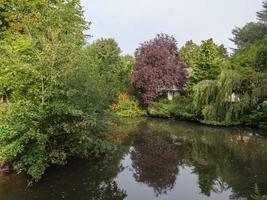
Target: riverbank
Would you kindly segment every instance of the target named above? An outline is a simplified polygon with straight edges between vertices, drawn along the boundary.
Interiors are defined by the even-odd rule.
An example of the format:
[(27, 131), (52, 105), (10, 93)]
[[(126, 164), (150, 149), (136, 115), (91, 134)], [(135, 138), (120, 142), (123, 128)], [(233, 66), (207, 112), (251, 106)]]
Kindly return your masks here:
[(212, 126), (222, 126), (226, 127), (237, 126), (248, 126), (257, 128), (262, 129), (267, 129), (267, 101), (263, 102), (257, 109), (249, 113), (244, 114), (238, 121), (234, 121), (230, 120), (226, 121), (217, 121), (215, 116), (213, 121), (205, 120), (200, 112), (196, 112), (191, 99), (185, 96), (176, 97), (173, 101), (169, 101), (165, 99), (159, 100), (152, 103), (146, 108), (140, 106), (140, 102), (134, 97), (132, 97), (125, 92), (124, 95), (119, 97), (118, 103), (113, 106), (113, 111), (120, 117), (130, 117), (128, 118), (137, 117), (143, 117), (160, 118), (171, 119), (184, 120), (192, 122), (196, 122), (202, 124)]

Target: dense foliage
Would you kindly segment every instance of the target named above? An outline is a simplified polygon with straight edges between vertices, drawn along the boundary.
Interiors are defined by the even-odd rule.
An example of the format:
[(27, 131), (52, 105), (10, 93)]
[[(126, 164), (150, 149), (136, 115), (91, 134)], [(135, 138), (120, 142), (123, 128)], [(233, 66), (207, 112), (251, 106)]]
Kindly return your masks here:
[(118, 102), (112, 105), (112, 109), (118, 116), (123, 117), (135, 117), (146, 116), (146, 114), (145, 110), (143, 110), (139, 104), (139, 100), (131, 96), (126, 92), (123, 92), (119, 94), (118, 98)]
[[(85, 63), (81, 62), (84, 58), (84, 36), (83, 31), (87, 28), (87, 24), (84, 20), (79, 0), (69, 0), (67, 1), (6, 1), (0, 8), (7, 12), (1, 12), (1, 19), (0, 76), (0, 87), (1, 111), (6, 110), (5, 116), (1, 116), (0, 135), (0, 158), (10, 165), (18, 172), (24, 171), (35, 180), (39, 180), (46, 168), (53, 164), (65, 164), (70, 156), (86, 157), (100, 155), (109, 150), (114, 146), (107, 140), (106, 131), (106, 125), (103, 118), (110, 106), (110, 95), (106, 91), (114, 92), (107, 88), (107, 80), (100, 82), (99, 73), (95, 68), (100, 69), (102, 59), (93, 54), (97, 65), (91, 62)], [(115, 85), (114, 80), (109, 80), (110, 85)]]
[(184, 46), (180, 49), (179, 54), (181, 60), (187, 68), (192, 68), (193, 70), (196, 66), (199, 56), (200, 47), (191, 40), (189, 41), (187, 41)]
[(234, 29), (232, 33), (233, 33), (234, 37), (232, 40), (237, 46), (239, 48), (244, 48), (260, 39), (265, 35), (267, 34), (267, 26), (264, 24), (259, 22), (255, 23), (253, 22), (251, 22), (247, 24), (242, 28), (238, 28)]
[[(242, 28), (234, 28), (232, 41), (238, 46), (230, 57), (225, 47), (214, 43), (212, 39), (205, 40), (199, 45), (189, 41), (179, 51), (176, 40), (172, 37), (165, 34), (159, 34), (153, 39), (142, 44), (135, 52), (135, 58), (128, 56), (121, 56), (121, 50), (114, 39), (100, 39), (86, 46), (84, 31), (88, 29), (89, 25), (83, 18), (83, 14), (79, 0), (66, 0), (62, 1), (46, 0), (19, 1), (13, 0), (0, 0), (0, 161), (9, 164), (17, 172), (25, 172), (35, 180), (39, 180), (47, 167), (55, 164), (64, 165), (70, 157), (76, 156), (89, 158), (102, 155), (113, 150), (114, 145), (110, 140), (111, 111), (122, 117), (134, 117), (146, 115), (164, 117), (174, 117), (200, 121), (204, 123), (225, 125), (244, 124), (267, 128), (267, 108), (266, 104), (267, 94), (267, 2), (263, 2), (263, 10), (257, 13), (258, 21), (249, 23)], [(166, 94), (176, 96), (172, 102), (164, 99)]]
[[(243, 28), (236, 28), (233, 32), (234, 38), (231, 40), (236, 44), (237, 48), (231, 56), (228, 55), (226, 48), (222, 45), (215, 44), (212, 39), (206, 40), (199, 45), (190, 40), (181, 48), (178, 55), (180, 60), (187, 69), (188, 73), (188, 78), (186, 84), (186, 93), (182, 92), (173, 101), (169, 101), (161, 94), (155, 93), (159, 90), (154, 90), (153, 95), (147, 91), (152, 88), (151, 81), (154, 85), (159, 82), (160, 78), (164, 77), (161, 67), (167, 69), (161, 59), (159, 59), (162, 54), (157, 50), (157, 46), (153, 46), (153, 50), (149, 49), (154, 41), (147, 42), (142, 47), (137, 50), (136, 57), (136, 67), (133, 73), (133, 83), (135, 87), (141, 94), (143, 102), (149, 100), (148, 112), (150, 116), (167, 117), (175, 117), (184, 119), (197, 120), (206, 123), (216, 125), (223, 125), (244, 124), (256, 126), (263, 128), (267, 127), (266, 110), (267, 86), (267, 28), (266, 24), (267, 2), (263, 2), (263, 10), (257, 13), (259, 22), (246, 24)], [(143, 69), (153, 68), (150, 66), (159, 66), (149, 73)], [(172, 73), (171, 77), (178, 77)]]
[(194, 85), (199, 82), (203, 80), (210, 79), (214, 79), (218, 76), (221, 71), (221, 70), (224, 65), (224, 56), (222, 52), (221, 51), (221, 46), (216, 45), (211, 38), (210, 40), (203, 41), (199, 48), (199, 49), (196, 53), (196, 55), (192, 54), (192, 57), (189, 57), (190, 61), (193, 57), (194, 62), (195, 63), (191, 66), (193, 70), (192, 76), (189, 79), (187, 83), (187, 91), (191, 91)]
[(134, 86), (141, 94), (143, 104), (146, 105), (150, 104), (154, 100), (155, 100), (162, 95), (164, 89), (169, 88), (176, 87), (182, 92), (186, 77), (186, 72), (183, 65), (180, 61), (178, 57), (178, 50), (176, 41), (173, 37), (163, 34), (161, 34), (152, 40), (148, 41), (144, 43), (136, 50), (135, 55), (136, 58), (134, 70), (131, 78)]
[(216, 81), (206, 80), (199, 83), (194, 87), (195, 93), (193, 102), (197, 113), (201, 113), (203, 116), (205, 121), (211, 123), (222, 123), (227, 124), (240, 123), (241, 117), (245, 114), (250, 111), (250, 109), (255, 107), (258, 103), (263, 101), (262, 85), (250, 85), (253, 80), (249, 80), (249, 77), (247, 77), (234, 70), (224, 70)]
[[(116, 42), (112, 39), (101, 39), (96, 41), (90, 45), (86, 46), (83, 50), (81, 59), (79, 59), (79, 64), (83, 66), (87, 67), (87, 72), (84, 74), (92, 74), (93, 78), (97, 80), (96, 85), (101, 86), (103, 85), (105, 87), (99, 87), (99, 89), (109, 98), (100, 100), (104, 103), (104, 104), (108, 105), (115, 102), (118, 95), (120, 91), (125, 90), (129, 81), (129, 77), (133, 66), (131, 62), (132, 62), (131, 57), (120, 57), (121, 50)], [(97, 99), (100, 98), (96, 96)], [(106, 104), (105, 100), (107, 100)]]

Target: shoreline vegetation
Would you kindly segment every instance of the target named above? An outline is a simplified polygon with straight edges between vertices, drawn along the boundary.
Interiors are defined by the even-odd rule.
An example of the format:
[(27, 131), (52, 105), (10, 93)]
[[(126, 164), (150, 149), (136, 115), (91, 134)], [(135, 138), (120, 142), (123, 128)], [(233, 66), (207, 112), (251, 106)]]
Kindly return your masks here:
[(118, 126), (118, 117), (128, 117), (149, 116), (170, 118), (174, 117), (216, 125), (229, 125), (245, 124), (263, 129), (267, 127), (267, 1), (263, 1), (263, 10), (257, 13), (258, 21), (233, 30), (233, 41), (237, 47), (230, 56), (224, 45), (218, 45), (211, 39), (203, 40), (199, 45), (190, 40), (180, 49), (174, 36), (161, 33), (154, 38), (141, 44), (137, 49), (134, 56), (122, 56), (120, 47), (114, 39), (99, 39), (90, 44), (86, 44), (87, 36), (83, 33), (90, 28), (90, 23), (85, 21), (83, 11), (79, 0), (53, 1), (34, 0), (30, 1), (3, 0), (0, 6), (0, 159), (3, 166), (7, 166), (18, 173), (26, 173), (32, 181), (39, 181), (49, 166), (67, 164), (68, 159), (74, 157), (87, 159), (108, 156), (120, 147), (115, 131)]
[[(186, 96), (175, 97), (173, 101), (168, 101), (167, 99), (163, 99), (153, 102), (149, 107), (145, 108), (141, 106), (139, 101), (133, 97), (131, 97), (127, 92), (123, 92), (123, 93), (119, 95), (119, 99), (118, 103), (113, 105), (112, 108), (113, 112), (119, 117), (124, 118), (149, 117), (154, 118), (173, 119), (194, 122), (199, 123), (204, 125), (217, 126), (229, 127), (236, 126), (245, 126), (257, 128), (262, 129), (266, 129), (266, 121), (264, 117), (260, 118), (262, 119), (261, 126), (259, 124), (250, 122), (245, 118), (241, 119), (244, 121), (234, 122), (229, 122), (229, 123), (213, 121), (206, 121), (197, 117), (192, 111), (192, 106), (189, 102), (185, 101)], [(264, 115), (266, 118), (266, 112), (267, 102), (263, 102), (264, 106), (265, 106)]]

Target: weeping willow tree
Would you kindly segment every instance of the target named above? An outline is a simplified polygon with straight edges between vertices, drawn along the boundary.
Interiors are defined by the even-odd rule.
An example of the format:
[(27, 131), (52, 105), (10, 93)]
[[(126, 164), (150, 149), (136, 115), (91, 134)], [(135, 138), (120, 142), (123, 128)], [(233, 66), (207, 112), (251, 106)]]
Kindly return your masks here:
[(241, 123), (242, 119), (242, 116), (250, 112), (255, 106), (261, 102), (263, 102), (266, 97), (266, 92), (265, 88), (266, 80), (263, 78), (261, 73), (255, 73), (252, 78), (244, 75), (235, 70), (226, 69), (222, 71), (217, 80), (205, 80), (198, 83), (194, 88), (194, 97), (193, 102), (194, 108), (199, 117), (201, 117), (205, 123), (216, 124), (222, 124), (226, 125), (237, 124)]

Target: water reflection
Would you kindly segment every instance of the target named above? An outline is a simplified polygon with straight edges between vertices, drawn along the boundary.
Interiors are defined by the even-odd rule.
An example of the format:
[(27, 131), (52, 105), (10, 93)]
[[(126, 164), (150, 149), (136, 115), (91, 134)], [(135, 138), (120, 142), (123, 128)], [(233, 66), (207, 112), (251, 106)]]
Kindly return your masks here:
[(175, 144), (171, 137), (165, 136), (160, 136), (153, 133), (153, 129), (147, 126), (142, 126), (142, 132), (135, 142), (134, 149), (131, 153), (132, 166), (135, 170), (134, 177), (136, 181), (144, 183), (153, 188), (157, 196), (163, 193), (167, 193), (168, 189), (170, 191), (174, 187), (179, 168), (177, 167), (181, 164), (184, 157), (184, 150), (182, 145)]
[(92, 161), (76, 160), (71, 161), (66, 167), (55, 167), (50, 169), (41, 181), (28, 190), (24, 190), (28, 181), (22, 176), (10, 176), (0, 177), (0, 200), (45, 200), (49, 199), (86, 200), (120, 200), (125, 199), (129, 200), (144, 199), (148, 200), (157, 199), (178, 200), (176, 199), (191, 200), (212, 199), (210, 200), (243, 199), (249, 200), (254, 192), (255, 182), (260, 186), (262, 194), (267, 194), (267, 138), (262, 136), (259, 131), (245, 128), (217, 128), (182, 122), (154, 120), (143, 120), (138, 123), (129, 121), (125, 126), (120, 127), (120, 131), (124, 131), (124, 135), (128, 135), (122, 147), (112, 156), (103, 160)]
[[(179, 166), (188, 167), (192, 167), (191, 173), (197, 174), (198, 179), (197, 183), (201, 194), (211, 198), (211, 194), (218, 194), (227, 193), (230, 189), (233, 193), (227, 197), (230, 199), (249, 199), (254, 192), (256, 182), (262, 189), (262, 193), (267, 194), (267, 143), (266, 138), (262, 138), (251, 129), (228, 128), (213, 128), (191, 124), (188, 127), (186, 123), (166, 122), (161, 122), (154, 120), (141, 125), (138, 129), (140, 133), (135, 142), (134, 149), (131, 153), (132, 165), (135, 170), (134, 175), (137, 182), (141, 182), (154, 189), (156, 196), (164, 194), (171, 191), (175, 186), (175, 182), (179, 181)], [(173, 134), (178, 141), (178, 143), (173, 140)], [(182, 143), (178, 139), (182, 138)], [(257, 137), (252, 135), (258, 135)]]
[(120, 151), (119, 155), (107, 160), (90, 161), (78, 160), (72, 160), (65, 168), (56, 167), (49, 169), (46, 175), (40, 182), (33, 184), (33, 187), (26, 189), (27, 183), (26, 179), (21, 176), (19, 177), (16, 176), (12, 177), (7, 181), (0, 179), (0, 199), (7, 200), (53, 200), (64, 199), (71, 200), (75, 199), (80, 200), (121, 200), (127, 197), (125, 190), (118, 186), (117, 182), (114, 180), (118, 173), (124, 170), (120, 164), (120, 160), (123, 155)]

